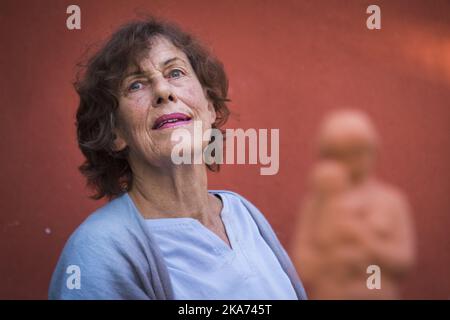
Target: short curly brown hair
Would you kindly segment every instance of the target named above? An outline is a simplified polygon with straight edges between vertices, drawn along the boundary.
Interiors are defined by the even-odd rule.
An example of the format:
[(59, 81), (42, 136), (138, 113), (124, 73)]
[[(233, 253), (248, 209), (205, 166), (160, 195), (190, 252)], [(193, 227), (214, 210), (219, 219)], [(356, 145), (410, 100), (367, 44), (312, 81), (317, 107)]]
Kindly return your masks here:
[[(229, 115), (228, 103), (228, 79), (222, 63), (193, 36), (183, 31), (175, 24), (153, 18), (148, 18), (144, 20), (131, 22), (119, 28), (110, 38), (103, 47), (90, 57), (79, 73), (74, 85), (80, 99), (76, 117), (77, 136), (79, 146), (86, 159), (79, 169), (87, 179), (87, 184), (95, 190), (94, 199), (99, 199), (105, 197), (112, 199), (124, 193), (131, 187), (133, 176), (127, 157), (128, 149), (118, 152), (114, 151), (114, 130), (116, 123), (116, 111), (119, 105), (120, 86), (130, 66), (139, 67), (139, 63), (144, 54), (150, 49), (151, 44), (149, 40), (156, 36), (162, 36), (171, 41), (174, 45), (185, 53), (209, 99), (213, 103), (217, 116), (213, 128), (221, 128), (227, 120)], [(206, 165), (212, 171), (219, 171), (219, 164)]]

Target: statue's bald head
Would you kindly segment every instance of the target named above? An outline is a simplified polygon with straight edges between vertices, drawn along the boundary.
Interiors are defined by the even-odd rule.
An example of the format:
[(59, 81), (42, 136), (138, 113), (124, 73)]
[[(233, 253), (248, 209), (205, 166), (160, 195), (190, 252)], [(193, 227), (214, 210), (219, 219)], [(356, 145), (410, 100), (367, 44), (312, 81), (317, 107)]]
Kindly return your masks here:
[(378, 137), (375, 128), (367, 115), (361, 111), (353, 110), (340, 110), (329, 114), (324, 120), (320, 128), (319, 141), (319, 151), (321, 158), (336, 160), (341, 162), (346, 166), (353, 181), (358, 181), (366, 177), (370, 172), (372, 168), (378, 143)]

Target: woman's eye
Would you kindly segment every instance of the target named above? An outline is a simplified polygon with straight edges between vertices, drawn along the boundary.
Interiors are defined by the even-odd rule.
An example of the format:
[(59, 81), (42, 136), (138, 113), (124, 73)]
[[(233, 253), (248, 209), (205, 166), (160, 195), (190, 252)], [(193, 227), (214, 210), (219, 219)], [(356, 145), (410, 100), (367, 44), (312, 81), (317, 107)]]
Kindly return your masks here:
[(130, 92), (131, 91), (135, 91), (140, 89), (144, 86), (143, 85), (141, 82), (135, 81), (137, 82), (133, 82), (129, 87)]
[(180, 70), (178, 69), (174, 69), (169, 72), (169, 77), (172, 78), (177, 78), (182, 76), (183, 74), (184, 73)]

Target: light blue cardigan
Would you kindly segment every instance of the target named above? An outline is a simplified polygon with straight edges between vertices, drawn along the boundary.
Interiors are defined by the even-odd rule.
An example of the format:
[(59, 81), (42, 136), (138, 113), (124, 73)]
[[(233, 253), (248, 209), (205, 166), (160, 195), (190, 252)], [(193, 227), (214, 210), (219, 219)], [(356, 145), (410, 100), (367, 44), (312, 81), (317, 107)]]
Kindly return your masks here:
[[(69, 239), (64, 248), (52, 277), (49, 290), (49, 299), (174, 299), (174, 295), (166, 265), (157, 244), (145, 224), (144, 218), (136, 211), (128, 196), (122, 195), (99, 209), (89, 216), (77, 229)], [(288, 276), (299, 299), (306, 299), (305, 291), (293, 265), (268, 222), (259, 210), (247, 200), (234, 192), (219, 190), (210, 192), (228, 193), (239, 198), (248, 210), (255, 222), (263, 238), (273, 251), (281, 266)], [(66, 283), (72, 280), (71, 274), (72, 270), (69, 266), (76, 266), (80, 272), (80, 288), (74, 288)]]

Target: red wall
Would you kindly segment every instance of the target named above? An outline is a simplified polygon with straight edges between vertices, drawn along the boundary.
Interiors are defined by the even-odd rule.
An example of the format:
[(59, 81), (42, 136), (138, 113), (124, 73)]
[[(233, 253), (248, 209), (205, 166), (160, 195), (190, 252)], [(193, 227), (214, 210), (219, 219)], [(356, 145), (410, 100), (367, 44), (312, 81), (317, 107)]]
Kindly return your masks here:
[[(314, 139), (318, 123), (327, 111), (341, 107), (357, 107), (367, 111), (379, 128), (384, 143), (378, 169), (379, 175), (406, 191), (413, 206), (418, 240), (419, 262), (405, 285), (405, 296), (411, 298), (450, 298), (450, 199), (449, 195), (450, 53), (450, 3), (446, 1), (377, 1), (382, 13), (382, 30), (370, 31), (365, 27), (367, 1), (169, 1), (36, 1), (28, 2), (3, 0), (0, 5), (1, 60), (0, 119), (1, 180), (0, 193), (0, 298), (45, 298), (50, 277), (65, 240), (74, 229), (99, 203), (88, 199), (83, 180), (77, 170), (82, 158), (75, 142), (74, 118), (78, 99), (71, 85), (75, 72), (75, 65), (88, 46), (104, 38), (121, 23), (142, 13), (150, 13), (174, 20), (203, 39), (225, 63), (230, 79), (233, 117), (228, 127), (280, 129), (280, 172), (274, 176), (260, 176), (258, 166), (224, 166), (221, 173), (211, 175), (211, 187), (235, 190), (249, 198), (267, 215), (286, 247), (292, 238), (295, 209), (305, 190), (305, 178), (314, 159)], [(75, 3), (81, 6), (82, 30), (68, 31), (65, 25), (67, 5)]]

